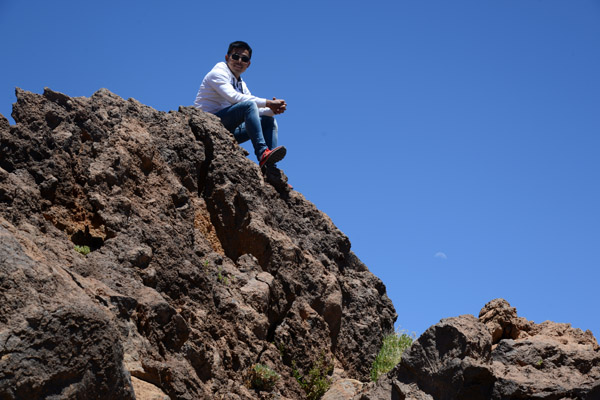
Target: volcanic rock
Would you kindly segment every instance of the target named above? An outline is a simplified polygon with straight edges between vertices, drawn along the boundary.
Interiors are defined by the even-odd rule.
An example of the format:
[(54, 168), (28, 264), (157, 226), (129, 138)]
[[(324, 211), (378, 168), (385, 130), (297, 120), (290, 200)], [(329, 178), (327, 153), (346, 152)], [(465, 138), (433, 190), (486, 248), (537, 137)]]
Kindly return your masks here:
[(403, 355), (400, 363), (388, 374), (356, 396), (356, 400), (411, 399), (432, 399), (436, 400), (467, 399), (471, 400), (498, 399), (514, 400), (519, 399), (572, 399), (593, 400), (600, 399), (600, 347), (591, 332), (573, 328), (568, 324), (556, 323), (548, 321), (538, 324), (517, 316), (516, 309), (502, 299), (494, 299), (483, 307), (478, 318), (468, 315), (444, 319), (424, 332)]
[[(75, 98), (47, 89), (40, 95), (17, 89), (13, 111), (14, 127), (0, 115), (0, 399), (132, 399), (136, 398), (211, 399), (304, 398), (305, 394), (294, 377), (294, 372), (304, 375), (319, 362), (335, 366), (341, 377), (366, 381), (384, 334), (392, 330), (396, 314), (383, 285), (351, 251), (350, 242), (325, 214), (288, 186), (284, 172), (275, 168), (262, 172), (215, 116), (187, 106), (165, 114), (102, 89), (88, 98)], [(251, 386), (244, 380), (250, 367), (260, 362), (281, 376), (271, 393)]]

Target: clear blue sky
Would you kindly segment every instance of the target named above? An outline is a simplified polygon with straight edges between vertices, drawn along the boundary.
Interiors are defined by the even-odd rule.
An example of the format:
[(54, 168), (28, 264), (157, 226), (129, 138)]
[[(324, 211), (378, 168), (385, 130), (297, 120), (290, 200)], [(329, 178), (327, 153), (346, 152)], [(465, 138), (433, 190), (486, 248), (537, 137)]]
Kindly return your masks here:
[(288, 147), (288, 155), (281, 165), (294, 187), (323, 210), (350, 239), (355, 252), (385, 284), (397, 310), (399, 327), (419, 334), (443, 317), (477, 313), (487, 301), (502, 296), (517, 308), (520, 315), (539, 323), (548, 320), (567, 322), (600, 336), (600, 209), (600, 0), (485, 0), (259, 1), (51, 1), (0, 0), (0, 113), (10, 118), (15, 86), (41, 94), (45, 86), (72, 96), (89, 96), (104, 87), (125, 98), (132, 97), (161, 111), (175, 110), (181, 105), (191, 105), (203, 76), (224, 57), (229, 41), (246, 40), (254, 49), (252, 65), (244, 76), (254, 95), (285, 98), (289, 110), (279, 118), (280, 142)]

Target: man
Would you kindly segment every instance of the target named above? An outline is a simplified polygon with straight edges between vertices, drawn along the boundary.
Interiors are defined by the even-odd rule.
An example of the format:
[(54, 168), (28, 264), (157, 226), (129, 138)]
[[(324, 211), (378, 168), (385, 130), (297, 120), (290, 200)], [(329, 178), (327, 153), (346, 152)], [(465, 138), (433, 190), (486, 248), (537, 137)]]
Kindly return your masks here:
[(284, 100), (274, 98), (270, 100), (253, 96), (248, 89), (241, 76), (251, 64), (252, 50), (248, 44), (242, 41), (237, 41), (230, 44), (224, 62), (219, 62), (204, 78), (196, 97), (194, 106), (202, 110), (214, 114), (220, 118), (225, 128), (231, 131), (239, 144), (251, 139), (260, 166), (271, 165), (283, 159), (286, 153), (285, 147), (277, 146), (278, 138), (278, 127), (273, 115), (282, 114), (286, 109), (287, 105)]

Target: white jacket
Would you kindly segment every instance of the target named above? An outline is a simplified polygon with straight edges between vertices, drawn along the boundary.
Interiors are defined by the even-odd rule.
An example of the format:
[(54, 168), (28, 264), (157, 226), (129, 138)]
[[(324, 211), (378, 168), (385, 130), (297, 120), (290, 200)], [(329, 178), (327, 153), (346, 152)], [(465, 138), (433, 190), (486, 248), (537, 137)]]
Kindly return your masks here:
[(260, 115), (264, 115), (273, 116), (274, 114), (266, 105), (267, 99), (253, 96), (248, 89), (245, 83), (240, 77), (239, 81), (230, 70), (225, 62), (219, 62), (213, 68), (204, 78), (201, 84), (194, 103), (194, 106), (206, 112), (215, 113), (225, 108), (237, 103), (250, 100), (255, 102), (259, 108)]

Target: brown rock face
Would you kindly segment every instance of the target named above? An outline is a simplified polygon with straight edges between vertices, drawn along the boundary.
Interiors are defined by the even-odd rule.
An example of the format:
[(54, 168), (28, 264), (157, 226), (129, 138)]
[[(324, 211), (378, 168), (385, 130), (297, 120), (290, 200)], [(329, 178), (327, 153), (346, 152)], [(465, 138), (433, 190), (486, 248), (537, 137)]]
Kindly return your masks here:
[[(365, 380), (385, 332), (392, 330), (396, 314), (381, 281), (371, 274), (350, 250), (350, 242), (317, 207), (287, 187), (285, 174), (274, 168), (262, 174), (215, 117), (190, 107), (166, 114), (101, 89), (89, 98), (74, 98), (46, 89), (42, 96), (19, 90), (13, 112), (14, 127), (0, 115), (0, 399), (133, 399), (149, 392), (152, 398), (206, 399), (304, 398), (305, 394), (293, 377), (293, 365), (304, 374), (320, 359), (333, 363), (344, 377)], [(282, 376), (270, 395), (243, 384), (249, 368), (260, 362)]]
[(480, 313), (479, 319), (469, 315), (445, 319), (430, 328), (405, 352), (401, 361), (388, 375), (366, 389), (355, 398), (360, 400), (399, 399), (433, 399), (437, 400), (464, 399), (475, 400), (482, 399), (584, 399), (591, 400), (600, 399), (600, 349), (591, 332), (573, 328), (568, 324), (561, 324), (547, 321), (541, 324), (536, 324), (517, 316), (516, 310), (503, 299), (497, 299), (486, 304)]

